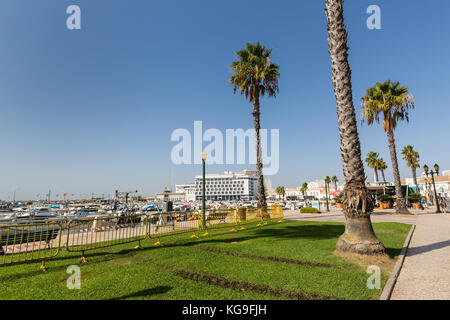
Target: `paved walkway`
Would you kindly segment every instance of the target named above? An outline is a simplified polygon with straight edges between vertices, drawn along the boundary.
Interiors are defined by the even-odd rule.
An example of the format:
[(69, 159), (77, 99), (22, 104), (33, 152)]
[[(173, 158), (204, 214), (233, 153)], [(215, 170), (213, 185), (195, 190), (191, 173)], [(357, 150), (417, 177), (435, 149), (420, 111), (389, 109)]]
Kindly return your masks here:
[[(450, 299), (450, 214), (441, 214), (427, 213), (421, 210), (410, 210), (415, 216), (402, 216), (392, 215), (393, 210), (376, 211), (371, 217), (373, 222), (398, 222), (410, 224), (415, 224), (416, 228), (414, 233), (401, 271), (393, 292), (391, 299), (396, 300), (446, 300)], [(299, 214), (299, 211), (285, 211), (285, 219), (290, 220), (324, 221), (343, 222), (345, 219), (339, 209), (332, 208), (330, 213), (316, 214)], [(430, 212), (434, 212), (430, 208)]]
[(450, 299), (450, 214), (431, 214), (429, 215), (422, 215), (417, 217), (416, 228), (399, 277), (395, 286), (391, 299), (394, 300), (437, 300)]
[[(333, 206), (327, 214), (327, 212), (319, 214), (300, 214), (298, 210), (284, 210), (284, 219), (289, 220), (321, 221), (326, 222), (345, 222), (345, 218), (341, 210), (334, 207)], [(396, 210), (383, 210), (383, 211), (376, 209), (371, 217), (372, 222), (397, 222), (409, 224), (415, 224), (418, 216), (423, 214), (424, 211), (420, 210), (421, 211), (409, 210), (416, 215), (392, 215)]]

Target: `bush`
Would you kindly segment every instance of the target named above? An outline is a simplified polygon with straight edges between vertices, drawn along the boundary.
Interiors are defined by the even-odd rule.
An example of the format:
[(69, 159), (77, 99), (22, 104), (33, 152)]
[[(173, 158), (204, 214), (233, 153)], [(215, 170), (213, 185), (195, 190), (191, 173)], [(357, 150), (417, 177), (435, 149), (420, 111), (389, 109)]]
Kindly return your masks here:
[(320, 213), (320, 211), (318, 209), (310, 207), (302, 207), (300, 210), (301, 213)]
[(377, 196), (377, 200), (381, 201), (382, 202), (388, 202), (392, 200), (393, 198), (393, 197), (389, 195), (386, 195), (382, 194), (384, 195), (379, 195)]
[(422, 198), (422, 197), (420, 193), (414, 193), (416, 194), (412, 194), (406, 198), (412, 203), (420, 203), (420, 202)]
[(342, 196), (335, 196), (334, 199), (335, 202), (338, 203), (342, 203), (343, 199), (342, 200)]

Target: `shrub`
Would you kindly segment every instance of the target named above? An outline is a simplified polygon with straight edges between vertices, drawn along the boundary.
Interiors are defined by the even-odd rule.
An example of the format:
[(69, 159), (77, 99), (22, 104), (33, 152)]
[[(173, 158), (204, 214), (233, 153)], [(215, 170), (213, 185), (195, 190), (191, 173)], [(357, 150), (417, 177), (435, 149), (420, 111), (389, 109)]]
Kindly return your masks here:
[(320, 213), (320, 211), (318, 209), (310, 207), (302, 207), (300, 210), (301, 213)]
[(338, 203), (342, 203), (343, 199), (342, 200), (342, 196), (335, 196), (334, 199), (335, 202)]
[(393, 198), (392, 196), (388, 195), (381, 194), (383, 195), (378, 195), (377, 198), (379, 201), (384, 202), (388, 202), (392, 200)]
[(419, 193), (414, 193), (407, 197), (408, 200), (413, 203), (416, 202), (420, 202), (422, 198), (421, 194)]

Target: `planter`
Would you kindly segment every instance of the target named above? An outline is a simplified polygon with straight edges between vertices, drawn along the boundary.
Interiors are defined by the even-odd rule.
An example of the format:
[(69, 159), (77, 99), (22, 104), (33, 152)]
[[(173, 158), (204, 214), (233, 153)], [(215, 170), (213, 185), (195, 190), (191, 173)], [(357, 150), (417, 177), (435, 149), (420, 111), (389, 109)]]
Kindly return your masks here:
[(342, 208), (343, 207), (342, 203), (337, 203), (336, 206), (337, 204), (337, 208)]
[(413, 203), (412, 205), (414, 209), (419, 210), (421, 208), (421, 204), (419, 203)]
[(389, 209), (390, 208), (390, 204), (388, 203), (383, 203), (381, 205), (383, 210), (384, 209)]

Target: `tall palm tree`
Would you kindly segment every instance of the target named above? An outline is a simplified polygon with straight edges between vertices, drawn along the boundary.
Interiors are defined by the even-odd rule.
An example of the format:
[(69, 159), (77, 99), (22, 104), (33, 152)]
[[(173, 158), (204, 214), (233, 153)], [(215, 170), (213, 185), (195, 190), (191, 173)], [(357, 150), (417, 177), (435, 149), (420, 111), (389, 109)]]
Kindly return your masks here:
[(335, 186), (335, 191), (337, 191), (337, 184), (339, 180), (337, 177), (338, 176), (333, 176), (331, 179), (332, 183), (333, 182)]
[(392, 82), (389, 80), (383, 83), (378, 82), (375, 86), (366, 90), (366, 95), (362, 99), (362, 121), (371, 126), (374, 122), (380, 123), (380, 113), (383, 117), (382, 128), (387, 133), (395, 185), (397, 201), (397, 213), (409, 213), (406, 206), (406, 201), (403, 195), (398, 165), (394, 134), (398, 121), (404, 120), (409, 121), (409, 110), (414, 108), (414, 103), (407, 87), (401, 86), (399, 82)]
[(406, 145), (402, 150), (403, 158), (406, 162), (408, 167), (410, 167), (412, 171), (413, 181), (417, 189), (418, 190), (419, 190), (417, 181), (416, 170), (417, 168), (421, 168), (419, 162), (420, 156), (418, 152), (414, 150), (414, 147), (410, 145)]
[(308, 184), (306, 183), (307, 182), (303, 183), (300, 189), (301, 193), (302, 191), (303, 198), (305, 198), (305, 195), (308, 188)]
[(283, 196), (283, 200), (285, 196), (285, 188), (282, 186), (280, 186), (276, 188), (275, 192), (279, 195)]
[(348, 48), (347, 44), (348, 34), (344, 25), (343, 0), (325, 0), (326, 14), (328, 29), (329, 52), (332, 64), (332, 80), (336, 99), (338, 123), (340, 136), (340, 145), (345, 185), (342, 195), (343, 203), (343, 212), (346, 219), (345, 232), (339, 239), (336, 246), (337, 251), (352, 252), (367, 255), (381, 254), (385, 253), (385, 248), (375, 235), (371, 222), (370, 215), (373, 210), (374, 205), (365, 183), (365, 174), (362, 159), (352, 92), (351, 71), (348, 59)]
[(324, 181), (327, 187), (328, 187), (329, 183), (330, 185), (331, 180), (329, 176), (325, 176), (324, 179)]
[(369, 167), (374, 169), (374, 182), (377, 183), (378, 183), (378, 179), (377, 162), (379, 155), (380, 154), (372, 151), (368, 153), (366, 158), (365, 161)]
[(387, 168), (387, 164), (385, 162), (383, 158), (378, 158), (376, 164), (377, 169), (381, 172), (384, 183), (386, 183), (386, 180), (384, 172)]
[(237, 51), (237, 61), (232, 62), (231, 69), (233, 73), (229, 81), (234, 87), (234, 93), (238, 90), (253, 104), (253, 112), (256, 146), (256, 152), (257, 158), (256, 166), (258, 178), (258, 207), (266, 207), (265, 189), (264, 184), (260, 131), (260, 98), (266, 94), (270, 97), (275, 97), (279, 90), (278, 79), (280, 75), (279, 71), (279, 67), (271, 62), (270, 57), (273, 49), (268, 49), (259, 43), (253, 44), (247, 43), (244, 50)]

